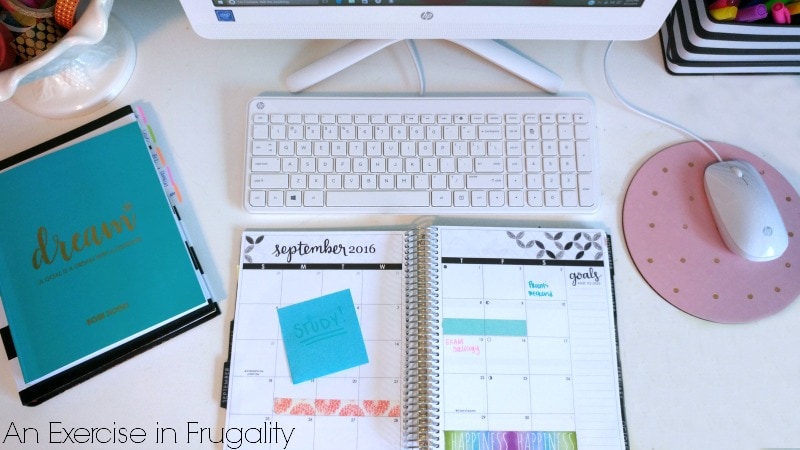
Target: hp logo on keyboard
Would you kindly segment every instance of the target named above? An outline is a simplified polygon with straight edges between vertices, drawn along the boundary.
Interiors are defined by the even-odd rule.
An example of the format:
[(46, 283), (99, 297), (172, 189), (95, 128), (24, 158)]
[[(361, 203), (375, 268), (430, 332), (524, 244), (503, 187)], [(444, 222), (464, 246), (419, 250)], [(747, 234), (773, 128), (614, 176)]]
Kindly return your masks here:
[(434, 15), (433, 13), (429, 11), (424, 11), (420, 16), (422, 20), (425, 20), (428, 21), (433, 19)]

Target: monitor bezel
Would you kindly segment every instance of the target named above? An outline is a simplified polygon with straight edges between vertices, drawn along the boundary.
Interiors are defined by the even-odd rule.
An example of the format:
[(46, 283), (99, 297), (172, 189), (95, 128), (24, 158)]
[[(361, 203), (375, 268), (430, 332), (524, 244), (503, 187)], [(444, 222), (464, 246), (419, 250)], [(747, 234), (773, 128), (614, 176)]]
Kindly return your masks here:
[[(375, 5), (353, 6), (253, 6), (215, 7), (211, 0), (180, 0), (195, 32), (200, 36), (211, 39), (505, 39), (608, 40), (644, 40), (656, 34), (674, 5), (676, 0), (645, 0), (641, 6), (467, 6), (462, 5), (430, 6)], [(234, 20), (225, 20), (228, 12), (232, 13)], [(218, 13), (225, 19), (218, 19)]]

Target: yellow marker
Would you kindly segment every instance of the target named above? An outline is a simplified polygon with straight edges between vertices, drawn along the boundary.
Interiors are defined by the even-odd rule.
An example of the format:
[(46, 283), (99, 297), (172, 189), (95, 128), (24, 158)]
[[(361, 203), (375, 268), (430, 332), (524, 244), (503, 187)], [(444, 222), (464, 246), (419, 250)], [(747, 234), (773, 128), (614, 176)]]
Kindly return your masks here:
[(731, 6), (727, 7), (714, 9), (708, 11), (712, 18), (718, 21), (729, 21), (735, 19), (735, 18), (739, 9), (735, 6)]

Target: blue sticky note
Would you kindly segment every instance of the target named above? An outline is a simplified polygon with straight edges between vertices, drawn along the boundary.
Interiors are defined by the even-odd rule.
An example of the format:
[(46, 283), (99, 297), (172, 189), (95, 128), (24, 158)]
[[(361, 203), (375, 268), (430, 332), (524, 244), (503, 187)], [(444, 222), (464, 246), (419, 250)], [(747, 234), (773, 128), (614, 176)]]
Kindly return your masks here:
[(368, 358), (364, 341), (350, 290), (348, 289), (278, 309), (278, 316), (292, 379), (295, 384), (367, 363)]

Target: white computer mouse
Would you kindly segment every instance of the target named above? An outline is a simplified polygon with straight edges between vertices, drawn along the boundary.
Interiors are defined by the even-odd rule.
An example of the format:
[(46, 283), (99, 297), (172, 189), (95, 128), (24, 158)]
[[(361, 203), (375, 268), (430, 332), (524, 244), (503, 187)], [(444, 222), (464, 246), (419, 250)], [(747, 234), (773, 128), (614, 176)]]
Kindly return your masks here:
[(753, 165), (743, 160), (728, 160), (711, 164), (705, 169), (704, 180), (705, 189), (715, 222), (724, 242), (732, 252), (752, 261), (766, 261), (773, 260), (781, 256), (788, 246), (788, 234), (779, 210), (764, 180)]

